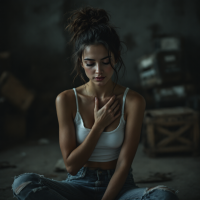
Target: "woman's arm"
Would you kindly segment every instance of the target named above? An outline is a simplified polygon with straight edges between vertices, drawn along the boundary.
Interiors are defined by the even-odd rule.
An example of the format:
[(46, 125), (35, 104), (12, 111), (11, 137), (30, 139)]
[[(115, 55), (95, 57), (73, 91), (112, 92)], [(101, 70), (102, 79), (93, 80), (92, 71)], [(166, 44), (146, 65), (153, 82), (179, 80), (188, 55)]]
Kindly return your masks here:
[(128, 174), (130, 168), (136, 153), (140, 138), (141, 129), (143, 120), (146, 103), (144, 98), (142, 96), (135, 92), (130, 90), (127, 95), (126, 99), (127, 113), (127, 117), (124, 142), (123, 142), (115, 171), (110, 181), (102, 199), (103, 200), (113, 200), (115, 199), (122, 188), (124, 184)]
[(55, 102), (56, 106), (58, 120), (59, 126), (59, 141), (62, 154), (65, 165), (68, 172), (73, 175), (76, 175), (77, 173), (80, 169), (87, 161), (90, 157), (99, 139), (102, 132), (103, 132), (104, 128), (103, 126), (98, 126), (97, 122), (93, 126), (87, 137), (85, 139), (77, 148), (76, 145), (76, 137), (73, 117), (72, 115), (71, 102), (74, 101), (73, 97), (69, 90), (64, 92), (60, 93), (57, 97)]

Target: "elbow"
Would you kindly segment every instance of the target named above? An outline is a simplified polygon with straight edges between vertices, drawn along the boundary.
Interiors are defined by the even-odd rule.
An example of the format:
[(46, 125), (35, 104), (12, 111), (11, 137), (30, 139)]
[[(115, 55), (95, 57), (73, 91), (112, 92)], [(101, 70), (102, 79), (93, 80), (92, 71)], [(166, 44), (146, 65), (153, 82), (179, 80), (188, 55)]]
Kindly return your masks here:
[(65, 161), (65, 166), (68, 173), (72, 175), (73, 175), (72, 168), (68, 165), (67, 165)]
[(77, 172), (75, 171), (73, 167), (65, 165), (66, 167), (67, 172), (73, 176), (77, 174)]
[(64, 162), (66, 169), (69, 174), (73, 175), (73, 176), (77, 174), (78, 172), (77, 168), (73, 165), (69, 164), (67, 159), (64, 159)]
[(68, 173), (72, 175), (73, 176), (74, 176), (78, 173), (76, 172), (73, 170), (71, 169), (73, 168), (68, 168), (70, 167), (66, 168)]
[(66, 169), (69, 174), (73, 175), (73, 172), (69, 166), (66, 166)]

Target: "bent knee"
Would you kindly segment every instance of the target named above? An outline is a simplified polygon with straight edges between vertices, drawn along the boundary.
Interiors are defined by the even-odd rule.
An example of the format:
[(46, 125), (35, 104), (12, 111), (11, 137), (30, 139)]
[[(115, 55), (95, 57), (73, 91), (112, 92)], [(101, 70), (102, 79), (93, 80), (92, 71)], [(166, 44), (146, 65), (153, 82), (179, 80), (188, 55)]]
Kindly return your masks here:
[(26, 173), (15, 177), (14, 180), (13, 184), (12, 185), (12, 189), (15, 194), (19, 194), (21, 190), (25, 188), (26, 186), (34, 181), (38, 181), (40, 177), (41, 176), (33, 173)]
[(178, 200), (178, 196), (176, 195), (178, 192), (178, 190), (176, 191), (173, 189), (163, 185), (158, 185), (158, 186), (150, 188), (149, 187), (147, 191), (148, 193), (152, 191), (157, 191), (163, 198), (164, 199), (169, 200), (167, 199), (172, 200)]

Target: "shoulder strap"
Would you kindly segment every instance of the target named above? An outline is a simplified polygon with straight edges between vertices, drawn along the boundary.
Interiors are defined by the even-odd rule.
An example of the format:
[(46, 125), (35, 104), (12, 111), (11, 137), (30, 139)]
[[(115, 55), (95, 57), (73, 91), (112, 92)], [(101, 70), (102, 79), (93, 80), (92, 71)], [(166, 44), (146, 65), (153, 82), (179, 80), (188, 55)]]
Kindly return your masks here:
[(77, 112), (79, 112), (78, 101), (76, 90), (77, 89), (73, 88), (75, 94), (76, 100)]
[(129, 89), (128, 87), (127, 87), (124, 93), (123, 98), (122, 111), (122, 116), (124, 116), (124, 106), (127, 93)]

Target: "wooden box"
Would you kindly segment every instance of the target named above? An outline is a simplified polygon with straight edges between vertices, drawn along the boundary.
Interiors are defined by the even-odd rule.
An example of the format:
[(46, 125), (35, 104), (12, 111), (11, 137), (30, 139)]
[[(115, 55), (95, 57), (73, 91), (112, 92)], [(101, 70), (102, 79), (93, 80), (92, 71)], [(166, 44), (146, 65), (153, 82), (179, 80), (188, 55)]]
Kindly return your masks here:
[(26, 89), (22, 84), (15, 76), (8, 72), (5, 72), (1, 75), (0, 80), (0, 91), (2, 95), (3, 96), (7, 99), (14, 105), (22, 111), (27, 111), (27, 110), (31, 104), (34, 99), (34, 93)]
[(151, 157), (155, 157), (157, 153), (176, 152), (193, 152), (193, 155), (198, 155), (199, 145), (199, 127), (198, 112), (186, 107), (174, 107), (176, 108), (171, 108), (148, 110), (145, 113), (144, 122), (144, 126), (145, 130), (142, 137), (143, 147), (143, 151)]

